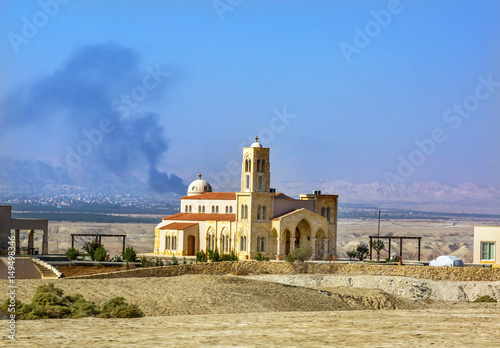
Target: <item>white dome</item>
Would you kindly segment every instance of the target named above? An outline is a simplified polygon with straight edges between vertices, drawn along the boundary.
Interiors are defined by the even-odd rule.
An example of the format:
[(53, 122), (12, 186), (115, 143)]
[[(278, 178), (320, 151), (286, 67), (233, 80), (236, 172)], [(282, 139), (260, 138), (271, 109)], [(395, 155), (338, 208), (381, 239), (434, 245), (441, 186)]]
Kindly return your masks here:
[(199, 174), (199, 179), (196, 180), (191, 183), (188, 187), (187, 196), (202, 194), (206, 192), (212, 192), (212, 190), (211, 186), (206, 180), (202, 180), (201, 178), (202, 174)]
[(256, 140), (253, 144), (252, 143), (250, 147), (255, 148), (260, 148), (264, 147), (258, 142), (259, 139), (256, 135), (255, 140)]

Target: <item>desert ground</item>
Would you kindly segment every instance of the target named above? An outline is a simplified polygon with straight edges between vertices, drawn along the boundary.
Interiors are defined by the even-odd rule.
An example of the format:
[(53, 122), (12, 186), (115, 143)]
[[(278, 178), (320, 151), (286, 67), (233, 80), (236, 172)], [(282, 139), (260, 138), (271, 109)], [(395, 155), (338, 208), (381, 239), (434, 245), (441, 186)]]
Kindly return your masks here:
[[(136, 303), (143, 311), (146, 317), (134, 319), (99, 319), (93, 318), (16, 321), (17, 338), (14, 347), (49, 346), (53, 347), (84, 346), (114, 347), (126, 345), (134, 347), (153, 346), (238, 346), (242, 347), (269, 346), (325, 347), (330, 346), (378, 346), (383, 347), (409, 345), (418, 347), (431, 346), (495, 346), (500, 338), (500, 312), (498, 303), (477, 303), (440, 301), (393, 295), (377, 289), (361, 288), (291, 286), (277, 282), (230, 275), (223, 276), (186, 275), (178, 277), (160, 278), (78, 279), (56, 279), (56, 286), (62, 288), (66, 295), (80, 293), (99, 304), (114, 296), (124, 296), (129, 303)], [(49, 281), (45, 280), (18, 280), (18, 300), (29, 301), (37, 285)], [(7, 337), (3, 335), (0, 344), (7, 346)]]
[[(113, 296), (123, 296), (130, 303), (137, 304), (145, 314), (145, 318), (129, 319), (101, 319), (91, 318), (52, 320), (20, 321), (16, 322), (17, 340), (12, 347), (49, 346), (53, 347), (84, 346), (113, 347), (126, 345), (134, 347), (153, 346), (296, 346), (306, 347), (349, 346), (382, 347), (405, 346), (425, 347), (436, 346), (497, 346), (500, 339), (500, 306), (495, 303), (474, 303), (468, 301), (485, 289), (496, 295), (500, 294), (500, 284), (481, 282), (454, 285), (449, 282), (425, 282), (410, 278), (402, 280), (371, 276), (361, 276), (347, 281), (338, 275), (320, 282), (297, 275), (225, 276), (187, 275), (170, 278), (62, 279), (53, 281), (69, 295), (79, 293), (100, 305)], [(492, 223), (487, 221), (443, 220), (381, 220), (381, 235), (422, 236), (422, 260), (430, 260), (439, 255), (448, 254), (459, 256), (466, 262), (472, 262), (473, 226)], [(70, 233), (94, 233), (127, 234), (127, 245), (132, 246), (139, 252), (151, 252), (154, 241), (154, 224), (112, 224), (51, 222), (49, 235), (50, 251), (62, 253), (71, 245)], [(377, 234), (377, 219), (340, 219), (338, 226), (337, 255), (345, 259), (345, 251), (355, 248), (359, 242), (368, 242), (368, 236)], [(17, 298), (28, 303), (38, 284), (48, 280), (18, 280)], [(121, 252), (121, 240), (117, 238), (103, 239), (103, 243), (112, 256)], [(417, 244), (406, 240), (403, 245), (403, 259), (416, 259)], [(10, 344), (5, 333), (1, 339), (0, 346)], [(466, 288), (473, 293), (464, 299), (461, 295)], [(77, 247), (81, 247), (86, 239), (76, 239)], [(398, 243), (393, 243), (392, 250), (399, 253)], [(459, 295), (447, 297), (455, 301), (442, 301), (451, 293)], [(423, 295), (428, 293), (441, 294), (434, 297)], [(387, 251), (382, 251), (381, 258), (387, 257)], [(0, 280), (4, 290), (7, 282)]]
[[(422, 236), (421, 253), (421, 261), (429, 261), (440, 255), (454, 255), (462, 259), (467, 263), (472, 263), (473, 226), (499, 224), (500, 221), (476, 220), (472, 221), (463, 219), (449, 220), (442, 220), (398, 219), (390, 220), (382, 219), (380, 235), (405, 236)], [(49, 253), (64, 253), (71, 245), (71, 233), (127, 234), (126, 245), (134, 247), (138, 253), (147, 253), (153, 251), (154, 241), (154, 229), (156, 224), (114, 223), (115, 224), (93, 223), (50, 222), (49, 229)], [(355, 248), (359, 242), (368, 242), (368, 236), (377, 234), (377, 219), (338, 219), (337, 254), (339, 258), (346, 258), (345, 252)], [(102, 243), (111, 255), (120, 254), (122, 247), (122, 238), (103, 238)], [(417, 241), (407, 240), (403, 242), (403, 258), (409, 260), (417, 260)], [(85, 242), (92, 238), (76, 237), (75, 242), (75, 248), (81, 248)], [(399, 245), (398, 241), (393, 241), (390, 252), (399, 253)], [(35, 234), (35, 246), (41, 247), (41, 234)], [(27, 233), (21, 233), (21, 242), (23, 246), (27, 246)], [(388, 257), (386, 240), (386, 249), (380, 253), (382, 258)]]

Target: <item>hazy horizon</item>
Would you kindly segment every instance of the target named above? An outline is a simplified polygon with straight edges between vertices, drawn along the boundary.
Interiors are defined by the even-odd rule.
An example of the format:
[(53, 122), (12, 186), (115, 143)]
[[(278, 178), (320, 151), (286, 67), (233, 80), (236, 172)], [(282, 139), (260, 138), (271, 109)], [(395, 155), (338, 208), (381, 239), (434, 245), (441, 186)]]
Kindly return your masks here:
[(487, 196), (490, 185), (496, 201), (500, 184), (500, 161), (495, 160), (500, 148), (498, 139), (500, 100), (500, 49), (500, 3), (464, 1), (344, 1), (307, 3), (303, 1), (202, 2), (186, 1), (98, 1), (24, 1), (0, 0), (1, 70), (4, 82), (0, 86), (0, 157), (6, 158), (0, 171), (3, 180), (15, 180), (24, 160), (36, 160), (52, 175), (51, 182), (86, 182), (147, 183), (154, 191), (181, 194), (200, 171), (209, 181), (228, 186), (238, 181), (242, 146), (249, 146), (257, 134), (264, 146), (271, 148), (271, 169), (273, 182), (345, 182), (366, 185), (380, 182), (382, 191), (434, 183), (456, 188), (473, 184), (480, 188), (474, 199)]

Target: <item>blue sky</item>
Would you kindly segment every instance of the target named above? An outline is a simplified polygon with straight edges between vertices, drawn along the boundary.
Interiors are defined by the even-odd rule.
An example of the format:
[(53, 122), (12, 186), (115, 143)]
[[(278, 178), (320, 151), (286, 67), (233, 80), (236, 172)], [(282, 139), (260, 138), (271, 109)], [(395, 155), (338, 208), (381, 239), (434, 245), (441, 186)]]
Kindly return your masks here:
[[(68, 1), (55, 7), (56, 0), (28, 1), (0, 0), (0, 72), (3, 78), (0, 87), (0, 125), (5, 124), (0, 142), (0, 154), (21, 159), (37, 158), (56, 165), (65, 165), (68, 147), (75, 149), (85, 137), (82, 132), (99, 126), (100, 115), (83, 122), (86, 112), (73, 112), (93, 103), (92, 97), (70, 99), (78, 105), (50, 105), (61, 101), (45, 93), (41, 108), (28, 117), (29, 108), (13, 107), (48, 84), (67, 81), (56, 78), (62, 70), (68, 76), (79, 52), (92, 46), (100, 54), (112, 47), (115, 52), (96, 76), (83, 75), (86, 85), (104, 86), (108, 100), (120, 100), (121, 94), (130, 94), (154, 68), (168, 75), (133, 108), (130, 115), (108, 110), (120, 119), (135, 118), (140, 113), (154, 113), (161, 145), (155, 153), (154, 167), (189, 181), (199, 172), (209, 174), (224, 171), (231, 161), (241, 162), (240, 144), (260, 133), (265, 146), (271, 147), (272, 179), (278, 181), (343, 180), (360, 183), (380, 182), (407, 183), (436, 181), (445, 184), (471, 183), (500, 185), (499, 137), (500, 85), (500, 1), (249, 1)], [(294, 115), (283, 128), (269, 133), (277, 112)], [(42, 24), (30, 39), (23, 36), (24, 19)], [(470, 112), (444, 116), (447, 110), (468, 101)], [(424, 152), (415, 142), (431, 138), (437, 128), (440, 135)], [(44, 24), (41, 3), (46, 3), (55, 12)], [(97, 160), (106, 147), (97, 144), (88, 157)], [(356, 46), (356, 35), (366, 35), (363, 45)], [(356, 52), (346, 56), (341, 47), (353, 47)], [(131, 52), (125, 63), (116, 52)], [(78, 78), (72, 77), (71, 82), (78, 94)], [(123, 134), (134, 136), (130, 126)], [(129, 151), (141, 151), (142, 143)], [(141, 176), (140, 171), (132, 168), (133, 175)], [(403, 162), (409, 163), (413, 169), (409, 171)], [(103, 142), (116, 140), (105, 136)], [(81, 64), (92, 64), (91, 58)], [(481, 82), (488, 81), (490, 90)], [(479, 87), (481, 99), (475, 95)]]

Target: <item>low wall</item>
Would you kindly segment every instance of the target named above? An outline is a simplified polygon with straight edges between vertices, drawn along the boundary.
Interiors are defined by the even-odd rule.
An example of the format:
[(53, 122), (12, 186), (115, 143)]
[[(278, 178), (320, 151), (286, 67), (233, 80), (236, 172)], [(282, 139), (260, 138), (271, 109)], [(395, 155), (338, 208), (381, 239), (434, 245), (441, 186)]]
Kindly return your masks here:
[(152, 267), (75, 277), (70, 279), (94, 279), (136, 277), (168, 277), (189, 274), (205, 274), (212, 275), (235, 274), (323, 274), (401, 276), (422, 279), (459, 281), (500, 281), (500, 268), (484, 268), (466, 267), (460, 268), (416, 266), (400, 266), (357, 264), (329, 263), (325, 264), (309, 263), (268, 262), (248, 261), (235, 262), (202, 263), (170, 266)]

